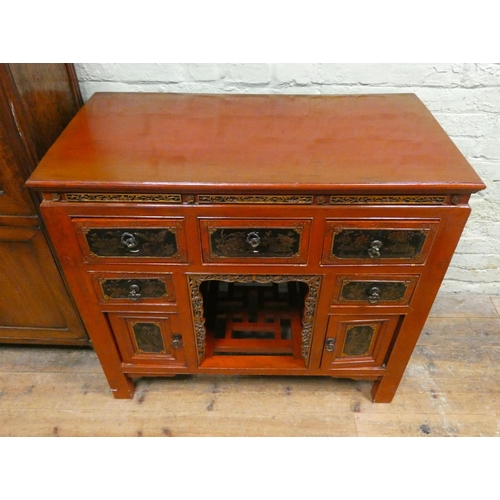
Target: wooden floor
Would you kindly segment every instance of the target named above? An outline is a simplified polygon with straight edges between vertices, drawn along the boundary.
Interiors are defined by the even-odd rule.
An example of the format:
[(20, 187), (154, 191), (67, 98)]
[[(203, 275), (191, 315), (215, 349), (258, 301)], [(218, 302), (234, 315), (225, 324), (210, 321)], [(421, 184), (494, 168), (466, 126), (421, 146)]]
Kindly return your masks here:
[(0, 346), (0, 436), (428, 436), (500, 436), (500, 297), (441, 294), (437, 300), (409, 364), (394, 401), (390, 404), (372, 404), (369, 395), (371, 383), (318, 377), (260, 377), (184, 376), (171, 379), (142, 379), (137, 382), (134, 400), (114, 400), (94, 352), (89, 349)]

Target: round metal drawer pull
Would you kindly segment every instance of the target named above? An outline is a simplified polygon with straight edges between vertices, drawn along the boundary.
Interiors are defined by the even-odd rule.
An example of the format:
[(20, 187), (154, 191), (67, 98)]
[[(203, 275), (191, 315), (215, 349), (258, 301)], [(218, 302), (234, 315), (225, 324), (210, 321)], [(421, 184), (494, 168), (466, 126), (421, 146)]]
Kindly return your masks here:
[(251, 232), (247, 234), (246, 242), (247, 241), (253, 249), (256, 249), (261, 243), (261, 239), (257, 232)]
[(179, 334), (173, 334), (172, 337), (172, 341), (171, 346), (173, 349), (177, 349), (181, 347), (182, 347), (182, 336)]
[(369, 298), (368, 296), (368, 301), (373, 304), (379, 302), (380, 298), (380, 289), (377, 287), (373, 287), (368, 290)]
[(133, 250), (138, 246), (138, 242), (136, 238), (133, 234), (126, 232), (122, 234), (121, 239), (121, 243), (131, 250), (131, 252), (137, 252), (140, 250)]
[(336, 339), (334, 338), (327, 338), (325, 341), (325, 350), (328, 352), (333, 352), (335, 348), (335, 343)]
[(136, 284), (132, 284), (129, 289), (129, 292), (128, 297), (132, 300), (138, 300), (141, 296), (140, 291), (140, 287)]
[(371, 242), (370, 247), (368, 250), (368, 253), (371, 258), (376, 258), (380, 257), (380, 250), (383, 244), (380, 240), (375, 240)]

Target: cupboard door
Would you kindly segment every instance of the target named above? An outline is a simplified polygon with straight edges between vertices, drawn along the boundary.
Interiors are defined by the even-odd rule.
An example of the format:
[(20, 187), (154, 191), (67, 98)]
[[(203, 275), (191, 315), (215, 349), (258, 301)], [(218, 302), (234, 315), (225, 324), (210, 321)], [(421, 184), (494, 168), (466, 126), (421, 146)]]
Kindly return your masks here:
[(383, 367), (392, 341), (396, 336), (403, 317), (398, 315), (356, 316), (344, 316), (330, 315), (324, 344), (321, 368), (327, 370), (332, 370), (340, 368)]
[(13, 342), (18, 341), (28, 341), (48, 343), (56, 343), (63, 340), (81, 341), (82, 345), (87, 343), (87, 337), (82, 325), (73, 308), (72, 304), (56, 267), (42, 231), (36, 228), (0, 227), (0, 288), (2, 295), (0, 302), (0, 316), (1, 320), (0, 335), (3, 341)]
[(161, 314), (147, 313), (108, 313), (108, 317), (124, 363), (147, 364), (159, 364), (177, 368), (186, 367), (183, 341), (179, 327), (179, 321), (176, 313)]

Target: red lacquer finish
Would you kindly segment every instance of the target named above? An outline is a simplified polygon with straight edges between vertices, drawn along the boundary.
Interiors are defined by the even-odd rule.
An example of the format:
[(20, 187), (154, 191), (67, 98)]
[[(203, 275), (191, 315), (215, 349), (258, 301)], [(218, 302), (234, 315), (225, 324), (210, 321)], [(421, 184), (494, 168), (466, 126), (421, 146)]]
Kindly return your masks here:
[(44, 193), (43, 215), (61, 264), (115, 397), (132, 397), (134, 377), (190, 373), (316, 375), (373, 380), (373, 401), (391, 402), (450, 261), (470, 211), (468, 197), (485, 186), (424, 105), (413, 95), (317, 96), (262, 96), (157, 94), (96, 94), (89, 100), (40, 163), (27, 185)]

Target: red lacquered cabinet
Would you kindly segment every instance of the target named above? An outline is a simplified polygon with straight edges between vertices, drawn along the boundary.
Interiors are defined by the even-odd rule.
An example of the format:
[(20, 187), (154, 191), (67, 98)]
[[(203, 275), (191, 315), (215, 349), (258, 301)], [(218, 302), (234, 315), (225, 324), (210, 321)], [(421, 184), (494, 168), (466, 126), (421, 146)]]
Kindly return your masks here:
[(318, 375), (373, 380), (372, 396), (375, 403), (392, 401), (470, 213), (469, 196), (486, 187), (416, 95), (310, 96), (279, 96), (100, 93), (88, 101), (39, 164), (27, 185), (43, 193), (42, 213), (54, 247), (115, 398), (132, 398), (136, 377), (196, 374)]

